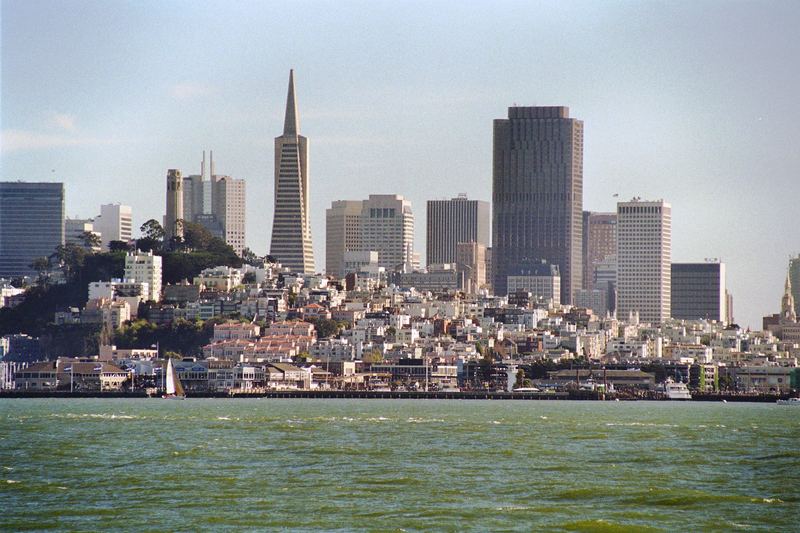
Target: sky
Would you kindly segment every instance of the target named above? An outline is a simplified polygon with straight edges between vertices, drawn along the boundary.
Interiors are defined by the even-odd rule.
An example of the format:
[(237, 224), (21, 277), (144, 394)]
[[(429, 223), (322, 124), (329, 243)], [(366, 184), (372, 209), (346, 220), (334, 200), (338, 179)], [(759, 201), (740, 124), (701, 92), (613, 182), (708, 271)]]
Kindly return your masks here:
[(133, 206), (135, 226), (164, 215), (166, 169), (199, 174), (202, 150), (213, 150), (217, 172), (247, 180), (247, 245), (260, 255), (268, 252), (273, 208), (273, 138), (281, 133), (289, 68), (295, 69), (301, 133), (309, 138), (312, 228), (317, 267), (324, 267), (325, 209), (336, 199), (364, 199), (370, 194), (400, 193), (411, 200), (416, 218), (416, 249), (425, 254), (425, 201), (467, 193), (471, 198), (491, 200), (492, 119), (505, 117), (510, 105), (565, 105), (584, 125), (584, 210), (614, 211), (617, 198), (665, 199), (673, 205), (673, 262), (695, 262), (718, 257), (726, 263), (736, 322), (759, 329), (762, 315), (778, 312), (789, 258), (800, 251), (797, 215), (800, 192), (800, 71), (800, 1), (594, 1), (510, 2), (318, 1), (282, 2), (1, 0), (0, 7), (0, 180), (64, 181), (68, 217), (96, 217), (101, 203), (120, 202)]

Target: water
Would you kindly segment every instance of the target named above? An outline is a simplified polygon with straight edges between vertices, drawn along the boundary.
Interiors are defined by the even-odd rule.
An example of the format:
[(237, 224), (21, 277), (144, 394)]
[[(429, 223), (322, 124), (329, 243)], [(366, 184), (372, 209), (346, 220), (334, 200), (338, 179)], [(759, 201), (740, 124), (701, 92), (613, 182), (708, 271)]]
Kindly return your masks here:
[(234, 400), (27, 399), (0, 401), (0, 530), (49, 529), (95, 531), (303, 530), (422, 531), (532, 531), (708, 530), (793, 531), (800, 529), (800, 409), (764, 404), (727, 404), (632, 402), (341, 400)]

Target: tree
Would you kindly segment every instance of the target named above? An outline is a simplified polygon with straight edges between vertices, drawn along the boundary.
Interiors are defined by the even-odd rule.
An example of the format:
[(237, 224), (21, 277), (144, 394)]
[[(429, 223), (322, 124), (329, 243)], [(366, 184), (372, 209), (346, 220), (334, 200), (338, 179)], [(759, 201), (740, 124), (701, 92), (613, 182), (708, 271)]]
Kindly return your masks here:
[(115, 240), (111, 240), (108, 245), (109, 251), (113, 252), (122, 251), (126, 252), (130, 250), (130, 247), (128, 243), (124, 241)]
[(263, 266), (264, 259), (257, 256), (249, 247), (245, 247), (241, 253), (241, 257), (244, 263), (254, 266)]
[(38, 280), (39, 284), (46, 284), (49, 279), (49, 275), (51, 266), (50, 260), (46, 257), (40, 257), (35, 259), (29, 266), (38, 273)]
[(379, 363), (383, 361), (383, 355), (379, 349), (375, 349), (370, 352), (363, 354), (362, 361), (366, 363)]
[(97, 234), (93, 232), (89, 231), (85, 231), (81, 233), (81, 240), (83, 243), (84, 247), (90, 250), (98, 249), (102, 245), (102, 241), (101, 237)]
[(255, 272), (249, 272), (245, 273), (242, 279), (242, 283), (246, 285), (256, 283), (256, 276)]
[(146, 238), (159, 241), (163, 241), (165, 235), (165, 231), (161, 224), (155, 219), (150, 219), (140, 226), (140, 230), (144, 236)]
[(520, 368), (517, 372), (516, 377), (516, 381), (514, 387), (515, 389), (518, 388), (524, 387), (526, 380), (526, 375), (524, 370)]
[(338, 335), (339, 331), (339, 323), (334, 320), (321, 318), (311, 321), (314, 325), (319, 339), (326, 339)]
[(69, 243), (65, 245), (58, 245), (50, 258), (56, 260), (68, 281), (71, 281), (84, 265), (87, 253), (84, 248), (73, 243)]

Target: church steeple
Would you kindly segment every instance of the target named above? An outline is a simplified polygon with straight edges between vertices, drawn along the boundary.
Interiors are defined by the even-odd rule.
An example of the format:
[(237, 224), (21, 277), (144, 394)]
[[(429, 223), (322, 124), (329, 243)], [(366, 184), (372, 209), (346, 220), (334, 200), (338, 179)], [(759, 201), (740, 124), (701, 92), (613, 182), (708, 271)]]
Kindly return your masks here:
[(782, 299), (781, 314), (782, 319), (787, 322), (797, 322), (797, 317), (795, 311), (794, 299), (792, 293), (792, 288), (790, 276), (790, 272), (787, 272), (785, 284), (785, 291)]
[(297, 111), (295, 92), (294, 84), (293, 69), (291, 69), (290, 72), (287, 98), (286, 107), (284, 128), (283, 135), (297, 135), (299, 131), (299, 121)]

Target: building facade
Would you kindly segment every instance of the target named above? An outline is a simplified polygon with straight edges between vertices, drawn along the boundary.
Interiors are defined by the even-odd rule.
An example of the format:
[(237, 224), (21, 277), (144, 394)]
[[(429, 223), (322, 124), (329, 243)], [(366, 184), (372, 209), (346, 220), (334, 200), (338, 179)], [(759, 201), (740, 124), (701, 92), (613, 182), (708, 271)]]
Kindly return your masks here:
[(726, 273), (725, 264), (720, 262), (712, 263), (672, 263), (671, 268), (671, 314), (674, 319), (695, 320), (702, 319), (726, 322), (728, 317), (726, 306)]
[(56, 251), (56, 247), (65, 243), (64, 187), (63, 183), (7, 182), (0, 182), (0, 277), (11, 277), (36, 274), (30, 265), (37, 258), (48, 257)]
[(638, 312), (640, 320), (654, 324), (660, 324), (671, 317), (671, 205), (662, 200), (654, 201), (643, 201), (636, 198), (628, 202), (619, 202), (617, 209), (618, 220), (617, 225), (618, 250), (617, 259), (617, 316), (625, 318), (632, 312)]
[(303, 273), (314, 273), (315, 269), (312, 242), (309, 209), (308, 143), (307, 138), (299, 134), (299, 126), (292, 69), (290, 74), (284, 128), (283, 134), (275, 139), (275, 173), (274, 214), (270, 254), (286, 267), (293, 271)]
[(486, 246), (477, 242), (461, 242), (457, 244), (456, 261), (456, 266), (458, 271), (463, 275), (464, 283), (463, 290), (468, 293), (475, 293), (480, 289), (485, 287), (487, 282), (487, 273)]
[(125, 279), (135, 281), (148, 283), (148, 293), (145, 298), (150, 301), (159, 302), (161, 298), (162, 276), (162, 257), (149, 252), (137, 252), (127, 252), (125, 262)]
[(332, 202), (331, 207), (326, 210), (326, 273), (340, 278), (345, 276), (348, 272), (344, 269), (344, 256), (347, 251), (362, 251), (361, 240), (361, 217), (363, 206), (363, 201), (340, 200)]
[(395, 271), (405, 269), (409, 271), (413, 269), (417, 262), (414, 252), (414, 218), (410, 201), (399, 195), (370, 195), (368, 199), (363, 202), (361, 217), (361, 245), (363, 251), (377, 251), (379, 255), (378, 265), (390, 271)]
[(543, 302), (551, 302), (555, 306), (560, 305), (561, 289), (561, 279), (557, 265), (552, 265), (543, 263), (520, 267), (517, 271), (507, 277), (508, 294), (510, 295), (518, 292), (529, 292), (535, 300)]
[(594, 289), (596, 267), (617, 253), (617, 240), (616, 233), (617, 217), (616, 213), (604, 213), (583, 211), (583, 288), (590, 290)]
[(582, 272), (583, 122), (569, 117), (568, 107), (510, 107), (507, 119), (494, 120), (492, 235), (493, 261), (493, 287), (496, 294), (507, 294), (507, 277), (526, 263), (543, 260), (551, 264), (558, 265), (561, 276), (561, 303), (571, 303), (574, 291), (582, 287)]
[(119, 241), (127, 243), (132, 239), (132, 209), (130, 206), (118, 204), (104, 204), (100, 206), (100, 215), (94, 218), (94, 230), (99, 233), (102, 241), (102, 247), (108, 251), (110, 241)]
[(489, 247), (490, 230), (489, 203), (484, 201), (467, 199), (466, 195), (461, 195), (449, 200), (428, 200), (427, 205), (426, 258), (426, 265), (453, 263), (457, 262), (457, 248), (459, 243), (475, 242), (485, 247)]

